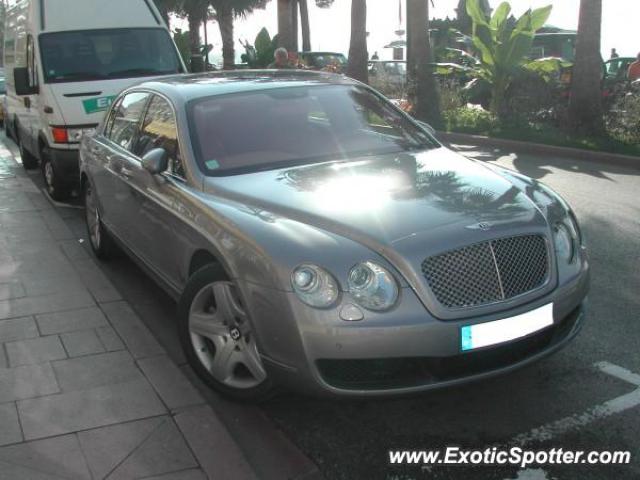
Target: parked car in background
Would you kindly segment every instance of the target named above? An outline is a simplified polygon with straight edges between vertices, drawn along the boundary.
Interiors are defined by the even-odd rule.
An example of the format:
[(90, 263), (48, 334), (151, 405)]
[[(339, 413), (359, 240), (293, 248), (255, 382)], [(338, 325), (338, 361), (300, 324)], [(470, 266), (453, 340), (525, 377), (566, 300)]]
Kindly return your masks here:
[(178, 301), (178, 333), (188, 361), (207, 384), (234, 399), (258, 400), (282, 386), (312, 393), (345, 396), (376, 396), (414, 393), (488, 377), (524, 366), (559, 349), (577, 334), (583, 321), (583, 303), (589, 287), (589, 263), (577, 220), (567, 203), (540, 182), (491, 164), (467, 159), (442, 146), (427, 130), (371, 88), (340, 75), (303, 71), (233, 71), (149, 81), (127, 89), (117, 98), (95, 136), (83, 138), (80, 152), (82, 185), (90, 244), (99, 258), (107, 258), (115, 242), (136, 259)]
[(342, 53), (330, 52), (301, 52), (297, 55), (305, 66), (312, 70), (324, 70), (329, 69), (335, 73), (341, 73), (347, 67), (347, 58)]
[(374, 88), (381, 89), (380, 87), (389, 86), (396, 88), (404, 88), (407, 80), (407, 74), (406, 61), (388, 60), (383, 61), (377, 60), (371, 60), (368, 64), (370, 82)]
[(7, 77), (6, 127), (19, 145), (23, 164), (26, 169), (36, 168), (40, 162), (49, 195), (58, 200), (66, 198), (79, 182), (78, 147), (83, 135), (92, 134), (115, 96), (123, 89), (147, 77), (180, 73), (186, 71), (170, 34), (153, 2), (145, 0), (84, 0), (71, 3), (65, 0), (23, 0), (7, 10), (4, 49), (4, 61)]

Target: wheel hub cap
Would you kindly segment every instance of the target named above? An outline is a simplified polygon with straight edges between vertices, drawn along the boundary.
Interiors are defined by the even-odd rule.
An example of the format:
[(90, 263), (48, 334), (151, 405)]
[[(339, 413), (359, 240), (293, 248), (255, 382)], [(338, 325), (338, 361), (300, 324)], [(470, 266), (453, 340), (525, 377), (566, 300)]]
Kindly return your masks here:
[(189, 320), (190, 335), (193, 347), (198, 359), (208, 372), (218, 381), (230, 387), (241, 389), (253, 388), (261, 384), (267, 377), (251, 329), (247, 315), (239, 299), (235, 285), (231, 282), (221, 281), (206, 286), (195, 296), (190, 309)]

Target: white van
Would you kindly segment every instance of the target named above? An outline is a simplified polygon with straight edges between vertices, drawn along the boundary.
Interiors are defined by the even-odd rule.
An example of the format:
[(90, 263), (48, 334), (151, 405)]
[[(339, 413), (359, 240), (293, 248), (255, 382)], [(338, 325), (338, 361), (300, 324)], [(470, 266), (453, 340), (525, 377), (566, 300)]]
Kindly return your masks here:
[(146, 78), (187, 72), (170, 34), (152, 0), (14, 0), (7, 11), (5, 31), (4, 60), (7, 82), (7, 94), (5, 128), (20, 146), (23, 164), (26, 169), (36, 168), (40, 161), (49, 194), (57, 200), (66, 198), (78, 183), (78, 147), (82, 136), (93, 132), (116, 95), (124, 89)]

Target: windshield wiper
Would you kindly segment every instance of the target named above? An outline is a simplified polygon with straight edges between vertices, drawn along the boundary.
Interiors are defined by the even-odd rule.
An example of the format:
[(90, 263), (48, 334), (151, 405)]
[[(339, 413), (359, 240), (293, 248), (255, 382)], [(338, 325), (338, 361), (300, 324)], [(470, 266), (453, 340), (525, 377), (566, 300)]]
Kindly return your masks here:
[(177, 70), (159, 70), (139, 68), (131, 68), (133, 69), (128, 69), (111, 72), (106, 77), (116, 77), (132, 75), (164, 75), (173, 74), (177, 73)]

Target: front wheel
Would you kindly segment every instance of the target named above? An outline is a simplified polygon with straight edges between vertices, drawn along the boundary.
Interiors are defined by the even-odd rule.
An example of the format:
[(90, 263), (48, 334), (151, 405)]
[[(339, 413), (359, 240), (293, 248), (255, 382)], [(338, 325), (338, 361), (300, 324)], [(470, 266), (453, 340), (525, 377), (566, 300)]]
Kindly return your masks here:
[(274, 392), (273, 384), (267, 374), (260, 356), (254, 332), (250, 324), (245, 306), (241, 302), (236, 285), (228, 279), (222, 268), (217, 265), (210, 265), (196, 272), (189, 281), (179, 303), (179, 333), (182, 346), (190, 365), (205, 383), (220, 393), (235, 400), (256, 402), (269, 398)]
[(42, 153), (42, 173), (47, 191), (51, 198), (57, 201), (63, 201), (69, 198), (71, 194), (71, 190), (68, 185), (61, 181), (60, 177), (57, 173), (48, 153), (45, 148)]

